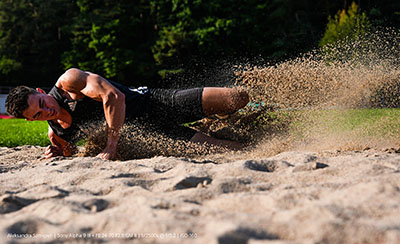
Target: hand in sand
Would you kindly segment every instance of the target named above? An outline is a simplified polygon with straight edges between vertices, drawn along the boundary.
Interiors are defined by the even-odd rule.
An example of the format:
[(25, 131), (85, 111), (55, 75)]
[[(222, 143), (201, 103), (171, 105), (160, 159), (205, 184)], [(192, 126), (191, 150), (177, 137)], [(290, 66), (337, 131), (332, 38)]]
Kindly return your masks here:
[(57, 146), (50, 145), (46, 147), (45, 152), (45, 158), (47, 159), (53, 157), (59, 156), (63, 156), (63, 151), (61, 147)]
[(106, 147), (101, 153), (96, 156), (97, 157), (102, 158), (100, 159), (111, 160), (115, 159), (116, 151), (116, 149), (108, 147)]

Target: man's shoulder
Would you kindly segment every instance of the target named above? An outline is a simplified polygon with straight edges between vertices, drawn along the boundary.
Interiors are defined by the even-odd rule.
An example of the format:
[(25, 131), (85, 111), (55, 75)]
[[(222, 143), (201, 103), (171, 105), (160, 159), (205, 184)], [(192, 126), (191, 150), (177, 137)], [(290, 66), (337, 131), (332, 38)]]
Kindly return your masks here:
[(84, 72), (76, 68), (71, 68), (67, 70), (57, 79), (56, 86), (60, 88), (61, 88), (64, 86), (70, 85), (70, 84), (78, 82), (82, 79), (82, 73), (84, 73)]
[(86, 78), (87, 74), (84, 72), (80, 70), (75, 68), (70, 68), (72, 69), (68, 69), (65, 73), (60, 76), (55, 85), (56, 87), (64, 92), (69, 94), (73, 96), (76, 95), (81, 96), (81, 90), (85, 88), (86, 84)]

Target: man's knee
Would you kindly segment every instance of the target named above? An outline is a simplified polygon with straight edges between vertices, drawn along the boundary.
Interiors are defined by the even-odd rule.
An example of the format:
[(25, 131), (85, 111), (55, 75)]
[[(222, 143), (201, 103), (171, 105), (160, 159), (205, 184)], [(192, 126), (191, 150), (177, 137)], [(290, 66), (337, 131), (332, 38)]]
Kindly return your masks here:
[(247, 105), (249, 101), (249, 96), (247, 92), (243, 89), (232, 88), (231, 94), (230, 97), (232, 106), (233, 104), (233, 109), (237, 110)]
[(203, 105), (203, 111), (208, 115), (223, 113), (232, 113), (243, 107), (248, 103), (249, 99), (248, 93), (245, 90), (236, 88), (204, 88), (202, 101)]

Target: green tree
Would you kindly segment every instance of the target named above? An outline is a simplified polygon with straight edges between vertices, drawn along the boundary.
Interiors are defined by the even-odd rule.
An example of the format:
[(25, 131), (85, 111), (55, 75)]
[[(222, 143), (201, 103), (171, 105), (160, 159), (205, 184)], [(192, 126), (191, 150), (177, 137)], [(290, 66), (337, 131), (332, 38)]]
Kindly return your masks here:
[[(228, 0), (224, 1), (208, 0), (183, 1), (171, 0), (151, 0), (152, 15), (155, 17), (158, 29), (158, 38), (152, 48), (155, 60), (161, 68), (182, 67), (178, 64), (185, 64), (196, 58), (202, 57), (209, 61), (219, 59), (227, 59), (241, 57), (252, 57), (256, 56), (282, 58), (297, 52), (299, 48), (309, 41), (312, 36), (316, 39), (317, 33), (313, 28), (307, 14), (308, 9), (312, 6), (308, 0), (299, 1), (289, 0), (269, 0), (265, 1), (255, 0)], [(175, 72), (176, 68), (169, 71)]]
[[(194, 73), (202, 69), (203, 63), (213, 66), (214, 61), (240, 61), (241, 56), (245, 58), (260, 57), (275, 62), (314, 49), (319, 42), (323, 45), (350, 35), (350, 38), (360, 38), (370, 25), (365, 13), (360, 12), (358, 6), (353, 4), (347, 9), (347, 1), (275, 0), (92, 0), (0, 0), (0, 75), (1, 85), (23, 84), (52, 85), (63, 70), (72, 67), (76, 67), (93, 71), (120, 82), (136, 85), (156, 81), (161, 85), (169, 83), (168, 79), (160, 80), (158, 74), (176, 73), (183, 71)], [(373, 25), (386, 25), (400, 27), (400, 3), (396, 0), (360, 1)], [(326, 27), (325, 23), (326, 17), (333, 14)], [(326, 34), (323, 40), (320, 38), (325, 29)], [(334, 14), (342, 7), (346, 9)]]
[(319, 44), (320, 47), (337, 42), (338, 41), (347, 38), (354, 40), (356, 40), (367, 33), (371, 26), (370, 22), (365, 12), (360, 12), (358, 7), (356, 3), (352, 2), (351, 6), (349, 7), (347, 11), (344, 9), (339, 11), (333, 18), (329, 16), (327, 25), (325, 33)]
[(68, 43), (69, 36), (64, 32), (63, 26), (68, 25), (73, 5), (72, 0), (59, 0), (55, 1), (39, 0), (2, 0), (0, 3), (0, 76), (3, 84), (14, 84), (19, 83), (41, 85), (46, 84), (50, 81), (54, 81), (56, 74), (61, 72), (60, 57)]
[(73, 35), (72, 40), (72, 48), (64, 53), (62, 61), (64, 68), (77, 67), (99, 73), (111, 79), (117, 79), (120, 83), (138, 84), (142, 83), (141, 79), (150, 79), (154, 77), (154, 63), (151, 52), (150, 47), (154, 37), (154, 33), (149, 14), (149, 6), (147, 1), (141, 0), (76, 0), (79, 7), (79, 13), (74, 20), (74, 24), (71, 29)]
[[(223, 1), (198, 0), (194, 1), (188, 0), (179, 1), (175, 0), (151, 0), (151, 14), (155, 19), (158, 33), (158, 37), (152, 47), (153, 57), (158, 65), (167, 69), (159, 72), (163, 77), (165, 73), (173, 73), (181, 71), (181, 69), (173, 69), (185, 63), (194, 57), (198, 56), (213, 58), (215, 54), (220, 53), (222, 44), (226, 39), (231, 30), (232, 24), (232, 20), (224, 11)], [(229, 45), (224, 48), (230, 49)]]

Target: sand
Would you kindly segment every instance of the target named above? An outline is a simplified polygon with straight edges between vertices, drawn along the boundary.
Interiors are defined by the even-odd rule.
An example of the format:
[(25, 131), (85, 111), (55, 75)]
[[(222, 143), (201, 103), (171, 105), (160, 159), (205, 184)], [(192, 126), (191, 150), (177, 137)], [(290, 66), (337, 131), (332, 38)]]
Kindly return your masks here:
[[(400, 243), (400, 160), (398, 120), (384, 123), (391, 126), (390, 130), (382, 129), (379, 120), (370, 128), (363, 127), (348, 132), (346, 127), (340, 128), (342, 122), (340, 110), (367, 108), (400, 107), (400, 72), (398, 68), (400, 33), (389, 30), (375, 33), (355, 43), (343, 43), (330, 50), (319, 50), (285, 62), (257, 67), (251, 64), (229, 65), (227, 70), (217, 68), (208, 76), (216, 81), (227, 80), (227, 72), (233, 75), (232, 83), (223, 85), (238, 86), (248, 90), (253, 103), (265, 104), (265, 117), (259, 117), (258, 111), (248, 106), (244, 117), (226, 127), (206, 123), (208, 128), (213, 127), (216, 136), (230, 136), (250, 144), (241, 152), (224, 153), (160, 137), (156, 134), (142, 133), (137, 125), (130, 126), (119, 147), (124, 147), (118, 161), (109, 161), (89, 156), (103, 146), (95, 142), (85, 157), (61, 157), (41, 160), (45, 148), (29, 146), (13, 148), (0, 148), (0, 243), (133, 243), (285, 243)], [(320, 120), (318, 111), (330, 110), (337, 109), (336, 117)], [(288, 116), (287, 111), (295, 111), (295, 116)], [(275, 114), (267, 114), (270, 108)], [(198, 75), (192, 74), (199, 83)]]
[(221, 161), (215, 160), (168, 157), (160, 157), (123, 161), (109, 161), (91, 157), (54, 158), (40, 161), (44, 149), (40, 147), (25, 146), (14, 148), (0, 148), (0, 221), (1, 243), (52, 243), (75, 242), (104, 243), (162, 243), (400, 243), (400, 153), (394, 149), (379, 150), (369, 149), (361, 151), (287, 151), (271, 157)]

